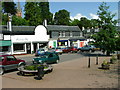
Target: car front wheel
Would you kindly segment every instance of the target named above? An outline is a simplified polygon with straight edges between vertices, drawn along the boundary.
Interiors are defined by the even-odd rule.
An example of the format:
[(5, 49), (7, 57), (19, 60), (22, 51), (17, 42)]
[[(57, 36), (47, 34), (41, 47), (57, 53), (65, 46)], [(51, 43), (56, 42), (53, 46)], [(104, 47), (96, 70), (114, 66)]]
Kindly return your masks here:
[(19, 65), (17, 69), (19, 70), (23, 69), (25, 65), (23, 64), (21, 65)]

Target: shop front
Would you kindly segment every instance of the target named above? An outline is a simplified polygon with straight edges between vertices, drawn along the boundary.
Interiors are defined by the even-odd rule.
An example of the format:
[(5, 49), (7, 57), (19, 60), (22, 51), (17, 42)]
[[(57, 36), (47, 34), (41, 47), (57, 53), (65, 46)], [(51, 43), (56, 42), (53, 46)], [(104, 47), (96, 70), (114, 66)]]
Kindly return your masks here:
[(0, 41), (0, 52), (9, 52), (10, 50), (11, 44), (12, 46), (11, 40), (2, 40), (4, 41)]

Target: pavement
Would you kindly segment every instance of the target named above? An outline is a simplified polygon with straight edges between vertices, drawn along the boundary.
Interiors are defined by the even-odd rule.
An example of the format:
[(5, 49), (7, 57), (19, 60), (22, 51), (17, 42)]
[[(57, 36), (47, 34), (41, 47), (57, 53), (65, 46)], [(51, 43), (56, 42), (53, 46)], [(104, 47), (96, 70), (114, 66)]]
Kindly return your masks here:
[(37, 80), (34, 78), (38, 76), (21, 76), (17, 74), (20, 71), (17, 71), (5, 74), (2, 77), (2, 88), (118, 88), (118, 63), (120, 64), (118, 60), (116, 63), (117, 64), (111, 64), (110, 66), (110, 70), (103, 70), (98, 68), (101, 67), (101, 64), (105, 58), (108, 62), (110, 58), (111, 57), (104, 57), (100, 56), (99, 59), (98, 65), (96, 65), (96, 59), (95, 57), (91, 57), (90, 60), (90, 68), (88, 68), (88, 57), (85, 57), (78, 59), (73, 60), (60, 63), (52, 65), (54, 69), (53, 72), (46, 74), (45, 75), (42, 80)]

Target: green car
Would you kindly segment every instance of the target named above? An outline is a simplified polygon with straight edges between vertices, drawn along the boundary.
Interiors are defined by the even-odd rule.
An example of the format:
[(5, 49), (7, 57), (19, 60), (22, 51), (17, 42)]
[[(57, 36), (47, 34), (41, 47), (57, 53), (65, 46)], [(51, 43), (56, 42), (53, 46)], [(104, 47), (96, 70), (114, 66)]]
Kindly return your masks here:
[(33, 64), (39, 64), (48, 63), (46, 64), (58, 63), (59, 61), (59, 57), (57, 53), (53, 52), (45, 52), (45, 54), (41, 56), (33, 58)]

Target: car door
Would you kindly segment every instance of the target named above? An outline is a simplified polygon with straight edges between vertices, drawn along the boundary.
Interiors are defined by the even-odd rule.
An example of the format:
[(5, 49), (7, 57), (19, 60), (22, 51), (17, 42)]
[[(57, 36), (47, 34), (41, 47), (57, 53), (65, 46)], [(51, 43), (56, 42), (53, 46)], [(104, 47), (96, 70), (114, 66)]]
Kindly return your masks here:
[(55, 62), (55, 58), (52, 52), (51, 54), (49, 54), (48, 58), (47, 63), (51, 63)]
[(17, 64), (18, 66), (17, 62), (18, 63), (16, 58), (13, 56), (6, 56), (6, 69), (8, 70), (17, 68)]

